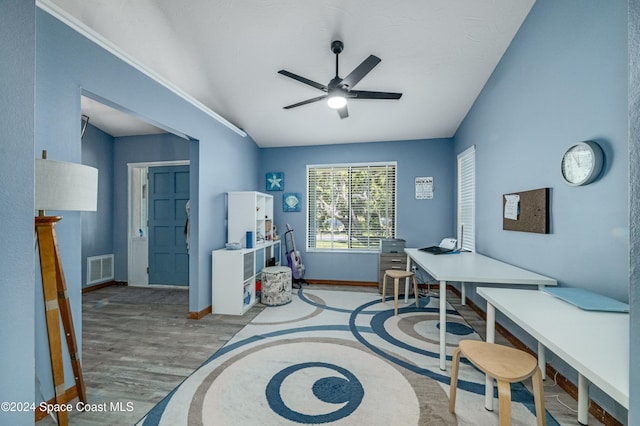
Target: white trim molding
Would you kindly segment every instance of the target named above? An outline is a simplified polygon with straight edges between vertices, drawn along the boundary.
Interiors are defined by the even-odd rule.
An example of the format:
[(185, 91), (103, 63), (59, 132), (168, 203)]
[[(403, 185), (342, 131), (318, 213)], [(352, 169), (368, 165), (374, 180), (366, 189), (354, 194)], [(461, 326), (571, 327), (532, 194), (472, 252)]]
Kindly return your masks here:
[(44, 11), (115, 56), (180, 97), (230, 129), (242, 137), (246, 137), (247, 133), (233, 124), (181, 89), (171, 83), (137, 61), (101, 35), (96, 32), (85, 24), (62, 9), (49, 0), (36, 0), (36, 6), (40, 9)]

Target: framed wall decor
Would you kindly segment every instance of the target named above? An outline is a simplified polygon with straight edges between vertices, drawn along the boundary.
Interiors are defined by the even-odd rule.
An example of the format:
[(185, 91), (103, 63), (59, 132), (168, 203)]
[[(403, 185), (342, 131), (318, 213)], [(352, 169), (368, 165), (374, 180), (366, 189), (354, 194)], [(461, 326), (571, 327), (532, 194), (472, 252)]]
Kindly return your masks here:
[(284, 172), (267, 172), (266, 175), (266, 191), (284, 191)]
[(301, 212), (301, 193), (283, 193), (283, 212)]
[(433, 199), (433, 177), (415, 177), (415, 199)]

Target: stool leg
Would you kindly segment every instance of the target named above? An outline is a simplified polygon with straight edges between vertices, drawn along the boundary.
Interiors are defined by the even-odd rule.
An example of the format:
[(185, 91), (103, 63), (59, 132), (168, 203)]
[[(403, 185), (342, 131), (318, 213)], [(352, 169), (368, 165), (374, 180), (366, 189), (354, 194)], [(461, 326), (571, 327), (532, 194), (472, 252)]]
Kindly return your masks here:
[(537, 426), (546, 426), (546, 414), (544, 404), (544, 391), (541, 371), (537, 367), (532, 377), (534, 396), (535, 406), (536, 410)]
[(416, 279), (415, 275), (413, 275), (414, 293), (415, 298), (416, 308), (419, 308), (419, 299), (418, 288)]
[(399, 288), (398, 290), (399, 284), (399, 280), (398, 278), (394, 278), (394, 315), (397, 316), (398, 312), (398, 296)]
[(383, 277), (382, 297), (382, 303), (385, 303), (386, 292), (387, 274), (385, 273)]
[(450, 384), (450, 391), (449, 412), (453, 414), (455, 411), (456, 393), (457, 389), (458, 373), (461, 348), (456, 348), (453, 354), (452, 361), (452, 370)]
[(499, 407), (499, 422), (500, 426), (509, 426), (511, 423), (511, 392), (510, 383), (501, 380), (497, 380), (498, 387)]

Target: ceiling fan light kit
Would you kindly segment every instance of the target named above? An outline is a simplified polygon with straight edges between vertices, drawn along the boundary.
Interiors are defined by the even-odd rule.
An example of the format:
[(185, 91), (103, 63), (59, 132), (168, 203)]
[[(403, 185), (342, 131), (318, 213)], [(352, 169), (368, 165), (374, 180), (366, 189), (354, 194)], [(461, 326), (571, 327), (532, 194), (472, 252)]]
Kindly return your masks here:
[(285, 109), (289, 109), (312, 103), (326, 99), (329, 108), (336, 109), (341, 119), (348, 117), (347, 103), (347, 99), (400, 99), (403, 93), (352, 90), (354, 86), (374, 68), (382, 60), (374, 55), (369, 56), (344, 79), (339, 76), (339, 54), (344, 50), (344, 45), (340, 40), (336, 40), (331, 43), (331, 51), (336, 55), (335, 76), (326, 86), (285, 70), (278, 71), (278, 73), (325, 92), (323, 95), (283, 107)]
[(333, 94), (335, 95), (330, 95), (327, 100), (327, 103), (330, 108), (335, 109), (339, 109), (345, 107), (347, 103), (347, 99), (339, 94)]

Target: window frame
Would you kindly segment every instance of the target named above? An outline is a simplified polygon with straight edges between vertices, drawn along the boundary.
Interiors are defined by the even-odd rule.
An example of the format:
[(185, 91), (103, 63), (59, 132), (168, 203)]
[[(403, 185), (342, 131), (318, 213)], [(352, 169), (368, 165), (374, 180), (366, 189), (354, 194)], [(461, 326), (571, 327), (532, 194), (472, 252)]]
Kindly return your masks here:
[[(387, 238), (394, 238), (397, 233), (397, 206), (398, 170), (397, 161), (383, 161), (379, 162), (357, 162), (341, 163), (309, 164), (306, 165), (306, 204), (307, 208), (306, 217), (306, 233), (305, 244), (307, 252), (328, 253), (371, 253), (379, 250), (379, 246), (373, 246), (369, 243), (368, 248), (361, 247), (353, 248), (323, 248), (311, 247), (311, 231), (310, 227), (311, 223), (310, 219), (311, 213), (311, 202), (312, 198), (310, 192), (310, 171), (313, 169), (348, 168), (351, 175), (351, 168), (376, 167), (393, 167), (394, 172), (393, 191), (393, 226), (392, 224), (393, 235)], [(314, 206), (312, 211), (316, 212), (316, 206)], [(351, 191), (351, 183), (349, 183), (349, 191)]]

